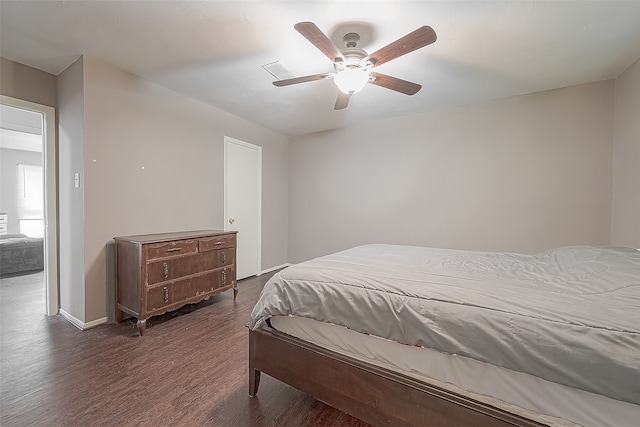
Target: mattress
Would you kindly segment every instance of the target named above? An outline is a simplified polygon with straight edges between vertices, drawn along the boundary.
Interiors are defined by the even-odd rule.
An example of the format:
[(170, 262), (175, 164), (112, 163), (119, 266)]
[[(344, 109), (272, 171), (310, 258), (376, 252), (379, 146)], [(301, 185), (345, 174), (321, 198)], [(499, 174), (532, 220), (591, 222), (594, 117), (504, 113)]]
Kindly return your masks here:
[(563, 247), (535, 255), (463, 251), (392, 245), (365, 245), (295, 265), (275, 274), (266, 285), (251, 315), (250, 328), (259, 328), (269, 317), (293, 315), (346, 327), (350, 330), (473, 360), (636, 405), (640, 404), (640, 329), (637, 315), (640, 309), (640, 251), (625, 248)]
[(461, 356), (451, 355), (420, 347), (403, 345), (381, 338), (352, 331), (344, 327), (293, 316), (278, 316), (270, 319), (271, 325), (277, 330), (344, 355), (389, 369), (508, 411), (556, 427), (580, 426), (587, 427), (629, 427), (638, 425), (640, 417), (640, 406), (547, 381), (534, 376), (491, 365)]

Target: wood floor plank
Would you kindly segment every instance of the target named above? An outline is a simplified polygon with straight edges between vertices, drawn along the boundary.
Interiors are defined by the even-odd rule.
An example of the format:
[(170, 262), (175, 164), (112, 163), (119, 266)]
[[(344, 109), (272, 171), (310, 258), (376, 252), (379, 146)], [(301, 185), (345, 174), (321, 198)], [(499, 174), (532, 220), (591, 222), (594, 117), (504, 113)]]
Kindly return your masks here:
[(269, 274), (243, 280), (238, 283), (239, 293), (235, 302), (231, 290), (202, 302), (148, 320), (146, 336), (139, 337), (134, 320), (128, 320), (119, 325), (112, 324), (81, 331), (59, 315), (50, 317), (44, 315), (44, 275), (40, 273), (0, 278), (0, 425), (7, 427), (32, 425), (59, 426), (350, 426), (364, 427), (368, 425), (263, 374), (258, 395), (252, 399), (248, 395), (248, 335), (246, 327), (250, 313)]

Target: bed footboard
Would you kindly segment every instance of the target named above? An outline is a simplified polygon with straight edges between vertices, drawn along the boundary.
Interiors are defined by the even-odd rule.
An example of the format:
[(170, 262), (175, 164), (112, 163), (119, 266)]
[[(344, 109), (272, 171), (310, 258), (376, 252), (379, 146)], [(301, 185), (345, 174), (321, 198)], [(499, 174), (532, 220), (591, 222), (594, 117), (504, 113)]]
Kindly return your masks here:
[(300, 390), (331, 406), (373, 425), (424, 425), (473, 426), (541, 426), (545, 425), (395, 372), (344, 356), (274, 330), (249, 330), (249, 396), (257, 394), (261, 372), (271, 376)]

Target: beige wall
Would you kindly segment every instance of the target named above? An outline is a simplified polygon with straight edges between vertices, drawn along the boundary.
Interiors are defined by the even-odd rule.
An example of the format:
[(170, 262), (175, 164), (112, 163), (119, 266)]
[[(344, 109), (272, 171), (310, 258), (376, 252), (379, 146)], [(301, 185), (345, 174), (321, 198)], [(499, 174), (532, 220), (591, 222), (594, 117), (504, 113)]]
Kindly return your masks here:
[(56, 107), (57, 100), (56, 89), (56, 77), (53, 75), (19, 63), (17, 63), (2, 57), (0, 60), (0, 93), (3, 95), (47, 106)]
[(85, 137), (84, 114), (84, 86), (83, 82), (84, 66), (82, 59), (78, 59), (57, 77), (58, 109), (58, 178), (59, 240), (60, 310), (83, 323), (87, 320), (84, 268), (84, 197), (83, 186), (74, 188), (74, 174), (78, 173), (82, 181), (84, 177), (84, 149)]
[(107, 316), (106, 245), (114, 236), (172, 231), (206, 229), (223, 229), (223, 184), (224, 176), (223, 147), (225, 135), (263, 147), (263, 230), (262, 267), (266, 269), (286, 262), (287, 172), (288, 141), (286, 137), (137, 77), (91, 57), (84, 56), (84, 244), (86, 304), (86, 322)]
[(289, 208), (289, 261), (296, 262), (360, 244), (376, 242), (481, 250), (513, 251), (531, 253), (562, 245), (587, 244), (604, 245), (609, 243), (611, 187), (613, 82), (608, 81), (500, 100), (479, 105), (375, 122), (364, 125), (292, 138), (290, 142)]
[(614, 144), (611, 244), (616, 245), (640, 248), (640, 59), (615, 80), (615, 121)]

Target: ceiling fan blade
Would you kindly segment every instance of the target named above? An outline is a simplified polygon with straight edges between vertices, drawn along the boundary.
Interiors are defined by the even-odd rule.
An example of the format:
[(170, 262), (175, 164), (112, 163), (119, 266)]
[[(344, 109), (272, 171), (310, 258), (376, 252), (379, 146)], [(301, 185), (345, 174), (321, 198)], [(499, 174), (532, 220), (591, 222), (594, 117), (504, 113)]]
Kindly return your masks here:
[(370, 83), (408, 95), (413, 95), (421, 89), (421, 85), (394, 77), (374, 72), (370, 72), (369, 76), (374, 78), (369, 80), (369, 84)]
[(339, 110), (344, 109), (348, 106), (351, 95), (340, 91), (336, 100), (335, 107), (334, 105), (334, 110)]
[(299, 77), (289, 79), (279, 80), (273, 82), (274, 85), (279, 87), (291, 85), (295, 84), (324, 79), (332, 76), (336, 73), (321, 73), (317, 74)]
[(322, 31), (312, 22), (300, 22), (293, 27), (306, 38), (333, 62), (340, 61), (344, 61), (345, 59), (343, 55), (340, 51)]
[(428, 45), (436, 41), (437, 37), (434, 30), (428, 26), (423, 26), (399, 39), (380, 49), (369, 55), (365, 60), (369, 60), (376, 66), (377, 66), (403, 55)]

